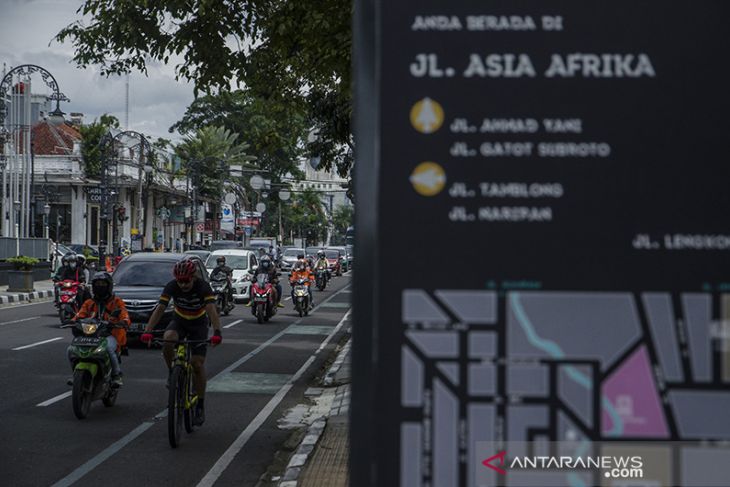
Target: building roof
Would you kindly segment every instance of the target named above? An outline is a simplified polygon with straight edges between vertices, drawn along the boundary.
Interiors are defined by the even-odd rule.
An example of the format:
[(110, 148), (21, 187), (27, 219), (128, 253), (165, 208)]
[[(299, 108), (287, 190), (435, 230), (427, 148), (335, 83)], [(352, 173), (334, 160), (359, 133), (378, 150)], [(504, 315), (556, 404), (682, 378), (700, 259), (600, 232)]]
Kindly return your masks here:
[(81, 135), (79, 130), (75, 127), (67, 122), (59, 125), (54, 125), (47, 120), (43, 120), (32, 127), (32, 133), (33, 153), (36, 155), (72, 155), (74, 152), (74, 143), (81, 142)]

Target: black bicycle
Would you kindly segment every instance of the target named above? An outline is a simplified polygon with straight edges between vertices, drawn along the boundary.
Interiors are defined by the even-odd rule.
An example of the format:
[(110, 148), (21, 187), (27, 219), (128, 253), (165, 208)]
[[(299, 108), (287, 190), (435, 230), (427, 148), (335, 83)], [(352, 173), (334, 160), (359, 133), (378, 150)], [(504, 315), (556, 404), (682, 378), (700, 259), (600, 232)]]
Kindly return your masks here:
[(191, 361), (192, 349), (195, 344), (210, 343), (210, 340), (189, 340), (185, 339), (178, 341), (156, 339), (155, 343), (173, 343), (177, 344), (175, 357), (171, 369), (169, 382), (168, 405), (168, 436), (171, 447), (176, 448), (180, 443), (181, 432), (183, 424), (187, 433), (193, 433), (197, 416), (197, 404), (199, 397), (193, 386), (193, 369)]

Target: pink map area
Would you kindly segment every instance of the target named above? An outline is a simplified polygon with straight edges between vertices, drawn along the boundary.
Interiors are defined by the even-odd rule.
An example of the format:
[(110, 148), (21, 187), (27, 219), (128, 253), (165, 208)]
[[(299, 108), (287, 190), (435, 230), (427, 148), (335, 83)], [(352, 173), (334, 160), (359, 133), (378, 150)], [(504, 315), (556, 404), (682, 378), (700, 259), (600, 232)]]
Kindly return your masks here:
[[(635, 351), (603, 384), (603, 397), (609, 400), (623, 424), (621, 436), (659, 438), (665, 438), (669, 436), (665, 417), (657, 391), (646, 348), (642, 346)], [(602, 418), (602, 430), (604, 434), (610, 432), (614, 425), (612, 417), (603, 407)]]

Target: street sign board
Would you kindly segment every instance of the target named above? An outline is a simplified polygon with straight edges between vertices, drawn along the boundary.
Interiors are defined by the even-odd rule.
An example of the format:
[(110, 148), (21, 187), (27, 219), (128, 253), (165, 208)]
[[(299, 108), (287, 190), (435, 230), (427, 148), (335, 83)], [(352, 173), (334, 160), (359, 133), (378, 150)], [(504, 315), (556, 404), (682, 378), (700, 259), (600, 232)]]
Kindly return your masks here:
[(102, 202), (102, 197), (103, 195), (102, 188), (98, 186), (85, 186), (84, 190), (87, 196), (87, 201), (90, 203), (95, 203), (97, 204)]
[[(362, 267), (356, 275), (352, 417), (352, 486), (601, 485), (604, 471), (553, 471), (549, 481), (538, 472), (509, 472), (512, 459), (538, 439), (543, 446), (567, 441), (600, 455), (613, 449), (599, 442), (621, 440), (621, 451), (630, 451), (639, 439), (654, 447), (683, 449), (683, 440), (730, 441), (730, 422), (724, 420), (730, 400), (730, 334), (718, 332), (730, 318), (730, 192), (725, 140), (730, 129), (730, 92), (726, 84), (730, 69), (718, 56), (730, 49), (730, 36), (723, 21), (730, 12), (727, 2), (605, 2), (526, 0), (511, 2), (441, 1), (356, 1), (356, 142), (357, 258), (376, 265)], [(641, 481), (664, 485), (664, 473), (677, 485), (710, 485), (708, 474), (730, 479), (728, 450), (714, 450), (705, 457), (724, 458), (720, 466), (692, 468), (688, 449), (668, 453)], [(454, 259), (435, 269), (431, 262), (446, 251)], [(569, 477), (584, 474), (588, 484)]]

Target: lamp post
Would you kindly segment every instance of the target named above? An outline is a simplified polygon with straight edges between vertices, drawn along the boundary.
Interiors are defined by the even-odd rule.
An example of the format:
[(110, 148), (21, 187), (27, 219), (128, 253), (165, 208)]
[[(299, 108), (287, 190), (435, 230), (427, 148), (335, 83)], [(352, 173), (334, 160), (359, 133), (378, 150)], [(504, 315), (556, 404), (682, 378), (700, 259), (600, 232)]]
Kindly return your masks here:
[[(140, 183), (139, 188), (140, 198), (140, 208), (142, 211), (142, 217), (139, 223), (141, 225), (142, 243), (142, 249), (146, 248), (147, 231), (146, 230), (147, 220), (148, 194), (148, 190), (150, 182), (150, 177), (153, 171), (153, 167), (149, 165), (145, 165), (140, 168)], [(144, 174), (144, 194), (143, 196), (142, 175)]]
[(20, 256), (19, 235), (19, 218), (21, 206), (21, 202), (19, 200), (15, 200), (13, 204), (13, 209), (16, 215), (14, 220), (15, 222), (14, 228), (16, 243), (16, 256)]
[(45, 203), (43, 207), (43, 214), (44, 220), (43, 218), (44, 232), (44, 239), (48, 240), (49, 238), (49, 217), (51, 210), (51, 206), (47, 203)]

